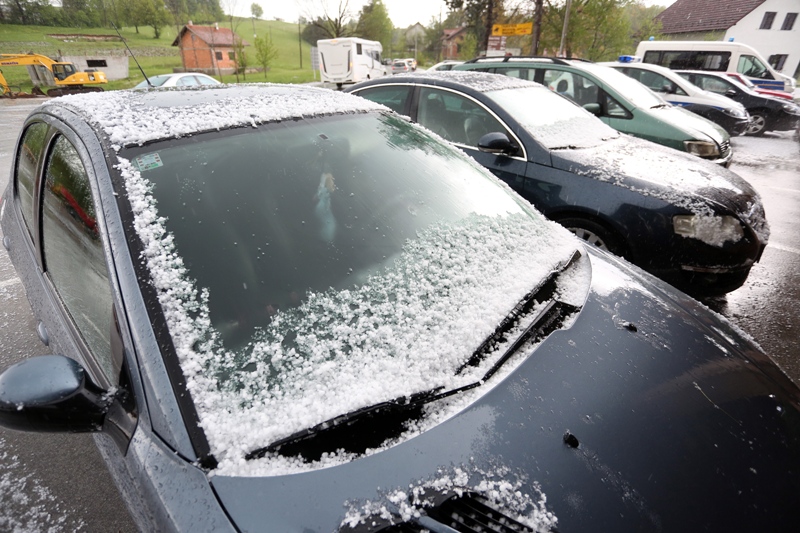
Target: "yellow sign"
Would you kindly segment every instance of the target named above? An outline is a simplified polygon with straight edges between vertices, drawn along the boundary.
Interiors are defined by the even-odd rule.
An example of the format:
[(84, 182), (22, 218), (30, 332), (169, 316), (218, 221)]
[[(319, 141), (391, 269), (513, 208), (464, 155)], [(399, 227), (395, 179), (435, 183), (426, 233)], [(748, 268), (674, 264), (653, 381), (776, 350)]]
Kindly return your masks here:
[(530, 23), (514, 24), (496, 24), (492, 26), (492, 36), (503, 36), (526, 35), (532, 34), (533, 24), (531, 21)]

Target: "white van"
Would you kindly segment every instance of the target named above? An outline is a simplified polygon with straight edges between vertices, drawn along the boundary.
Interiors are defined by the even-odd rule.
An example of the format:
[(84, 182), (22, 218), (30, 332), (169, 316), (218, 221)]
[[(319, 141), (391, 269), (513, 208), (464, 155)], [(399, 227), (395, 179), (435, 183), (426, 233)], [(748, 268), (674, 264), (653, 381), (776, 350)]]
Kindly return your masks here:
[(795, 90), (795, 80), (774, 70), (764, 58), (750, 46), (735, 42), (705, 41), (641, 41), (637, 47), (636, 56), (641, 57), (643, 62), (660, 65), (671, 69), (692, 70), (704, 70), (724, 72), (737, 72), (751, 80), (754, 85), (767, 89), (779, 90), (791, 93)]
[(317, 41), (321, 79), (323, 82), (334, 83), (340, 88), (344, 83), (356, 83), (366, 80), (386, 75), (386, 70), (381, 60), (382, 47), (380, 42), (367, 40), (359, 38), (338, 38)]

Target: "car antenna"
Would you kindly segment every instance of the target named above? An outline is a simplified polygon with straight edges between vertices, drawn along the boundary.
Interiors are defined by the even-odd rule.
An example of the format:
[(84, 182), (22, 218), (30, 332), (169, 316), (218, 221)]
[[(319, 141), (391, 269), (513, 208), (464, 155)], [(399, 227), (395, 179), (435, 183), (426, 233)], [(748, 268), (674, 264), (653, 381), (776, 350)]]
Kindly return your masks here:
[(125, 45), (126, 48), (135, 62), (137, 66), (143, 75), (149, 87), (154, 87), (147, 76), (133, 53), (127, 44), (127, 42), (121, 35), (118, 29), (112, 21), (111, 23), (112, 26)]

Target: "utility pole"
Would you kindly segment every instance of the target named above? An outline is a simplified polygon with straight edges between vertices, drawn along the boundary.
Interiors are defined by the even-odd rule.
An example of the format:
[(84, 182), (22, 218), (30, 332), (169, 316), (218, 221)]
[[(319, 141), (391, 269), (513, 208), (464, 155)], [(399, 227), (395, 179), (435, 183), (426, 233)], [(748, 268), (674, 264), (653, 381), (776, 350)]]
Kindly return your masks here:
[(571, 5), (571, 0), (567, 0), (566, 5), (566, 9), (564, 21), (561, 38), (559, 50), (557, 56), (560, 57), (565, 57), (565, 45), (566, 37), (568, 29), (568, 24)]
[(298, 43), (299, 49), (300, 69), (304, 68), (303, 67), (303, 62), (302, 43), (301, 20), (299, 17), (298, 22)]

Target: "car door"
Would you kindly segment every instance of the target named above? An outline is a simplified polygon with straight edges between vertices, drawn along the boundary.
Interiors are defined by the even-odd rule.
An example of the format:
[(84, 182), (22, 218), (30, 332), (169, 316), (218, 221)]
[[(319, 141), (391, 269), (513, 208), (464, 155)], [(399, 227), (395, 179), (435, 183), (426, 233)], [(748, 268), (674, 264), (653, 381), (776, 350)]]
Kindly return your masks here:
[(61, 130), (42, 122), (34, 122), (28, 126), (20, 144), (21, 155), (15, 172), (16, 196), (40, 272), (44, 298), (31, 297), (38, 302), (33, 306), (40, 321), (38, 332), (41, 340), (56, 352), (78, 360), (87, 371), (93, 384), (104, 390), (126, 390), (108, 412), (106, 429), (124, 453), (138, 419), (136, 404), (130, 391), (130, 378), (124, 358), (124, 349), (101, 229), (99, 204), (91, 183), (91, 166), (86, 164), (87, 152), (72, 130)]
[[(522, 192), (524, 188), (524, 177), (527, 166), (524, 147), (518, 137), (486, 106), (474, 98), (451, 89), (435, 87), (420, 86), (412, 116), (415, 121), (453, 143), (517, 191)], [(512, 156), (481, 152), (478, 148), (478, 142), (483, 135), (494, 132), (499, 132), (504, 134), (513, 142), (520, 146), (519, 152)]]

